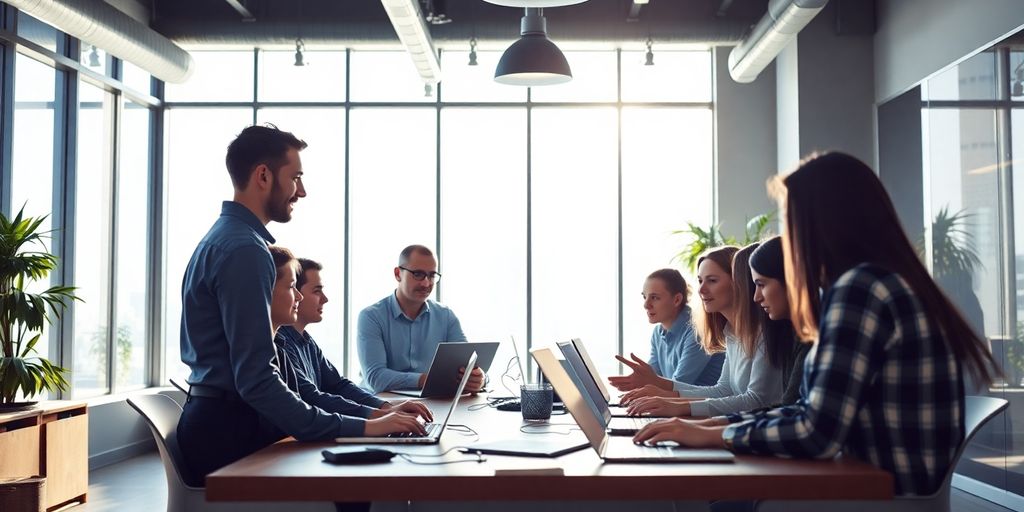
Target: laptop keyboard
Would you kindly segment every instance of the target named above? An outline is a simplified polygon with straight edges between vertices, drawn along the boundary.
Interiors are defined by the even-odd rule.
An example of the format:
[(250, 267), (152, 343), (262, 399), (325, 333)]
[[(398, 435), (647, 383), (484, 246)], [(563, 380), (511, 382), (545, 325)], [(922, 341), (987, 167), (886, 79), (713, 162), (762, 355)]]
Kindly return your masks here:
[(430, 437), (435, 436), (441, 430), (441, 424), (433, 423), (425, 423), (424, 427), (426, 431), (426, 435), (421, 435), (409, 432), (388, 434), (386, 437), (393, 438), (407, 438)]
[(653, 418), (639, 418), (631, 417), (626, 419), (632, 427), (638, 430), (642, 429), (644, 426), (656, 420)]

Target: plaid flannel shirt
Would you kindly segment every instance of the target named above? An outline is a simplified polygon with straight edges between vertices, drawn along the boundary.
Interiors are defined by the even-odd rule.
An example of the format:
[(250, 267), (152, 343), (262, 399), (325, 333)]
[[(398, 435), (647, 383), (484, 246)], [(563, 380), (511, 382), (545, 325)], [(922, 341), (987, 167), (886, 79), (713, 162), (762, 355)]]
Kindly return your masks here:
[(796, 458), (831, 458), (840, 453), (860, 459), (893, 473), (896, 495), (929, 495), (939, 488), (964, 437), (964, 395), (960, 364), (908, 284), (899, 275), (871, 264), (862, 264), (844, 273), (823, 295), (818, 346), (807, 358), (801, 399), (793, 406), (729, 416), (732, 423), (722, 435), (737, 453), (769, 454)]

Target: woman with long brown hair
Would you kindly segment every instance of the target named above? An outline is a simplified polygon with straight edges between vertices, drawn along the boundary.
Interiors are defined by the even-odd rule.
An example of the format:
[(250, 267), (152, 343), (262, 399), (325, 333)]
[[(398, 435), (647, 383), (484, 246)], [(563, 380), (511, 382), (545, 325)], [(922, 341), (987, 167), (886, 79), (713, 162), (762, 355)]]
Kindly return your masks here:
[[(623, 396), (623, 403), (629, 404), (629, 414), (650, 414), (662, 416), (713, 416), (755, 409), (778, 403), (782, 393), (782, 368), (772, 363), (765, 349), (764, 334), (765, 312), (753, 302), (753, 285), (748, 263), (751, 253), (758, 247), (756, 243), (739, 250), (731, 247), (715, 249), (707, 253), (698, 263), (699, 294), (704, 306), (704, 314), (696, 317), (701, 340), (707, 352), (726, 351), (725, 360), (720, 378), (714, 386), (700, 386), (674, 382), (671, 390), (672, 396), (638, 396), (653, 391), (642, 388)], [(634, 361), (634, 365), (638, 367), (642, 364)]]
[(928, 495), (939, 488), (964, 437), (964, 380), (966, 371), (982, 383), (991, 382), (995, 364), (985, 345), (932, 280), (902, 229), (888, 195), (872, 170), (854, 157), (838, 152), (809, 157), (798, 169), (774, 185), (785, 220), (784, 248), (786, 278), (795, 331), (804, 339), (816, 340), (804, 378), (807, 396), (794, 405), (751, 414), (730, 416), (730, 426), (706, 426), (673, 419), (656, 422), (637, 433), (636, 442), (674, 440), (688, 446), (724, 446), (738, 453), (772, 454), (790, 457), (830, 459), (840, 452), (864, 460), (894, 474), (896, 495)]

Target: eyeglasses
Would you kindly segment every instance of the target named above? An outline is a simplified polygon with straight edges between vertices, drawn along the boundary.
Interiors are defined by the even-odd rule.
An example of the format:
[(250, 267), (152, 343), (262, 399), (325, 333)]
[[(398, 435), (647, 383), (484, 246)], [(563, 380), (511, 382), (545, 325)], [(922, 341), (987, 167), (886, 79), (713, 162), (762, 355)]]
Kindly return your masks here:
[(436, 282), (440, 280), (442, 274), (435, 272), (428, 272), (420, 270), (413, 270), (400, 266), (399, 267), (400, 269), (410, 273), (418, 281), (422, 281), (427, 278), (433, 282)]

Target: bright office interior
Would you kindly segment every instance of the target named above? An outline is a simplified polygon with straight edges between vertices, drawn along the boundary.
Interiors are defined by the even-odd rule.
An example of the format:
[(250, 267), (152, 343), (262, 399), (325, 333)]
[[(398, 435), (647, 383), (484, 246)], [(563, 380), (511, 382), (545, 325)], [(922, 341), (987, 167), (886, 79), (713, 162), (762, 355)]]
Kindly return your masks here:
[[(1013, 171), (1024, 149), (1024, 10), (1015, 0), (833, 0), (749, 83), (735, 82), (728, 56), (775, 0), (597, 0), (545, 10), (549, 33), (572, 65), (571, 83), (528, 88), (494, 83), (496, 61), (517, 35), (522, 11), (474, 0), (418, 0), (428, 22), (443, 79), (429, 88), (395, 34), (382, 3), (320, 0), (106, 0), (106, 5), (188, 51), (195, 68), (184, 83), (164, 82), (146, 70), (152, 62), (115, 57), (125, 50), (81, 40), (17, 8), (19, 0), (3, 4), (0, 139), (0, 205), (5, 213), (45, 214), (61, 264), (52, 282), (75, 284), (82, 298), (38, 346), (40, 353), (70, 369), (71, 388), (57, 398), (89, 401), (89, 466), (94, 470), (154, 450), (150, 435), (124, 400), (134, 393), (149, 393), (186, 373), (178, 354), (181, 279), (188, 257), (232, 191), (223, 163), (225, 145), (246, 125), (271, 122), (310, 143), (302, 154), (308, 197), (298, 203), (292, 223), (270, 227), (280, 244), (323, 263), (329, 297), (324, 322), (312, 328), (328, 357), (353, 377), (360, 371), (353, 340), (356, 314), (395, 287), (390, 273), (401, 247), (419, 242), (436, 248), (443, 277), (433, 297), (456, 310), (470, 339), (521, 340), (522, 346), (582, 337), (607, 375), (619, 372), (613, 353), (648, 353), (649, 328), (639, 300), (642, 281), (652, 269), (680, 265), (675, 257), (689, 240), (675, 231), (715, 225), (742, 241), (747, 220), (774, 210), (763, 183), (814, 150), (838, 149), (859, 157), (879, 172), (912, 239), (920, 241), (925, 259), (939, 251), (941, 215), (964, 212), (957, 236), (971, 241), (978, 257), (968, 282), (942, 282), (953, 299), (973, 295), (972, 321), (983, 331), (1007, 376), (989, 393), (1010, 400), (1010, 409), (978, 435), (960, 465), (956, 487), (1012, 509), (1024, 507), (1024, 288), (1024, 213)], [(511, 358), (511, 347), (501, 347), (495, 368)]]

